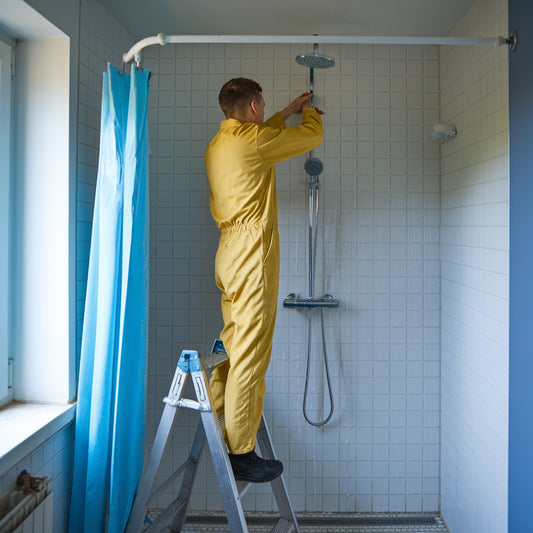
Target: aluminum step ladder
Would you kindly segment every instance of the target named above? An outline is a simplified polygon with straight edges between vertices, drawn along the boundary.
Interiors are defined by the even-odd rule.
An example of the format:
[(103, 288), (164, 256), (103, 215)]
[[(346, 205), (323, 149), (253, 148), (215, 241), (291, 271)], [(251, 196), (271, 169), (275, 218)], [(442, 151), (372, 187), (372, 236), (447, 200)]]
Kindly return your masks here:
[[(248, 530), (241, 502), (241, 498), (249, 487), (249, 482), (235, 481), (222, 431), (224, 422), (222, 416), (220, 420), (212, 407), (212, 399), (207, 377), (218, 365), (228, 359), (222, 341), (215, 340), (211, 355), (200, 358), (197, 351), (184, 350), (179, 359), (168, 396), (163, 399), (165, 405), (149, 458), (139, 484), (125, 533), (155, 532), (180, 532), (185, 523), (187, 508), (191, 494), (200, 457), (207, 440), (209, 446), (231, 533), (247, 533)], [(145, 521), (147, 506), (152, 494), (153, 485), (178, 412), (180, 407), (200, 411), (200, 419), (188, 459), (165, 481), (158, 488), (154, 494), (164, 490), (179, 476), (183, 474), (181, 488), (176, 499), (152, 522), (146, 527)], [(270, 533), (300, 532), (288, 495), (283, 478), (280, 476), (270, 482), (280, 514), (280, 518)], [(256, 440), (259, 445), (262, 456), (267, 459), (276, 459), (268, 429), (262, 416)], [(189, 375), (192, 379), (197, 400), (183, 398), (182, 394)]]

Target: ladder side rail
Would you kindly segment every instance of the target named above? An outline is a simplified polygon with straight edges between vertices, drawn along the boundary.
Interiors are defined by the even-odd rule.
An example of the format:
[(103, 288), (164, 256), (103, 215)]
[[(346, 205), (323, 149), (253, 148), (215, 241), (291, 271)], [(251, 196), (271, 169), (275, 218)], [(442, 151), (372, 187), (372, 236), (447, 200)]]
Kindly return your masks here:
[(188, 362), (185, 362), (184, 354), (183, 352), (179, 359), (171, 386), (169, 392), (169, 396), (164, 399), (165, 405), (152, 448), (146, 467), (141, 477), (133, 504), (132, 510), (124, 533), (139, 533), (144, 522), (146, 512), (146, 508), (161, 461), (164, 452), (169, 440), (178, 409), (175, 401), (180, 399), (188, 376)]
[(184, 472), (184, 470), (190, 466), (190, 462), (188, 458), (180, 467), (176, 470), (164, 481), (156, 488), (152, 492), (146, 505), (149, 508), (153, 500), (160, 496), (160, 494), (166, 490), (175, 480), (178, 477)]
[[(271, 482), (272, 491), (275, 497), (281, 517), (293, 523), (295, 533), (300, 533), (298, 523), (290, 502), (284, 480), (282, 474)], [(276, 459), (275, 453), (272, 444), (270, 434), (263, 415), (262, 415), (260, 424), (257, 435), (257, 440), (264, 458), (269, 459)]]
[(154, 481), (158, 471), (164, 451), (168, 442), (175, 417), (178, 409), (174, 406), (166, 405), (164, 409), (163, 413), (148, 462), (141, 478), (125, 533), (138, 533), (141, 529), (146, 513), (146, 506), (151, 494)]
[(248, 533), (248, 531), (239, 493), (228, 455), (223, 451), (226, 444), (219, 426), (213, 413), (203, 412), (201, 414), (213, 461), (215, 471), (226, 512), (231, 533)]
[(180, 532), (185, 523), (187, 509), (196, 476), (199, 461), (206, 442), (206, 436), (202, 420), (200, 418), (197, 428), (193, 443), (188, 460), (189, 466), (184, 474), (178, 497), (187, 503), (176, 513), (172, 520), (170, 530)]
[[(239, 493), (227, 451), (226, 444), (218, 419), (217, 414), (214, 410), (200, 412), (214, 467), (230, 527), (231, 533), (248, 533), (248, 531)], [(198, 372), (191, 372), (197, 396), (200, 403), (205, 400), (210, 406), (214, 405), (210, 389), (206, 386), (207, 380), (205, 373), (201, 367)]]

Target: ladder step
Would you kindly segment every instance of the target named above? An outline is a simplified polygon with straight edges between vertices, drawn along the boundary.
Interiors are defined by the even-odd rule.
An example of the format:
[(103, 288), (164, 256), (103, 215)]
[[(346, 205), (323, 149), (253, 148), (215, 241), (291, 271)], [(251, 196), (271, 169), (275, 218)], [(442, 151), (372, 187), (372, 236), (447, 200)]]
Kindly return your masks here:
[(291, 522), (284, 518), (280, 518), (279, 520), (271, 531), (271, 533), (287, 533), (293, 530), (293, 525)]
[(250, 482), (240, 480), (236, 480), (236, 483), (239, 494), (242, 498), (247, 491), (251, 484)]
[(163, 510), (156, 518), (143, 532), (156, 533), (168, 533), (169, 529), (169, 522), (180, 513), (184, 512), (188, 503), (187, 499), (178, 496), (165, 510)]
[(211, 372), (215, 368), (224, 362), (228, 359), (228, 355), (223, 352), (219, 353), (214, 353), (201, 357), (201, 362), (203, 367), (206, 372)]

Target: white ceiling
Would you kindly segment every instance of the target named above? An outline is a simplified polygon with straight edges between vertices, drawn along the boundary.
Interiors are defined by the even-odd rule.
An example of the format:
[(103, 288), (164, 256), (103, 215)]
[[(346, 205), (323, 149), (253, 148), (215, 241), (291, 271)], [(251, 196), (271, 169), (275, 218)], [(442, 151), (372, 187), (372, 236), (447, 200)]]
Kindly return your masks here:
[(447, 36), (476, 0), (247, 0), (101, 0), (102, 4), (137, 38), (155, 35), (159, 33), (193, 35), (197, 34), (212, 35), (317, 35), (404, 36)]

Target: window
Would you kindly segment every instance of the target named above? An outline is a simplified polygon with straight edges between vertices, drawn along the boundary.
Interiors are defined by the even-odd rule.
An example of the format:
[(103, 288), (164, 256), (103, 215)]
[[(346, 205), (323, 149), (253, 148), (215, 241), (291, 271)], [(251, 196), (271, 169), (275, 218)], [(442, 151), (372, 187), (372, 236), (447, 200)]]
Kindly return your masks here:
[(12, 46), (0, 40), (0, 405), (7, 403), (12, 396), (9, 384), (10, 369), (8, 364), (9, 358), (9, 315), (8, 311), (9, 305), (9, 275), (11, 254), (10, 249), (10, 232), (11, 156), (11, 115), (12, 105), (11, 90), (12, 78), (11, 74), (12, 52)]
[[(0, 476), (20, 460), (31, 446), (37, 446), (70, 420), (75, 411), (66, 404), (75, 397), (75, 327), (76, 175), (77, 43), (50, 21), (59, 18), (69, 33), (79, 39), (79, 5), (75, 3), (67, 9), (58, 10), (59, 0), (42, 4), (43, 16), (29, 5), (34, 0), (9, 0), (9, 9), (0, 9), (1, 40), (12, 43), (13, 55), (2, 46), (0, 54), (0, 244), (0, 373), (0, 404), (15, 400), (0, 411)], [(12, 362), (12, 388), (8, 390), (9, 362)], [(6, 98), (5, 83), (10, 81), (11, 96)], [(7, 173), (4, 153), (11, 154)], [(11, 127), (7, 126), (4, 115), (9, 110)]]
[(69, 160), (69, 38), (60, 36), (41, 39), (22, 39), (17, 42), (14, 84), (14, 114), (13, 157), (12, 261), (10, 321), (10, 344), (13, 360), (14, 399), (26, 402), (64, 403), (70, 399), (71, 346), (70, 321), (73, 311), (70, 305), (70, 253), (69, 240), (75, 228), (70, 219), (69, 204), (70, 185)]
[[(0, 109), (2, 113), (10, 110), (11, 127), (7, 126), (3, 114), (0, 121), (0, 268), (0, 404), (13, 400), (23, 402), (65, 403), (74, 398), (75, 389), (75, 232), (76, 124), (75, 78), (71, 78), (71, 63), (76, 66), (77, 53), (71, 54), (71, 41), (65, 33), (22, 0), (11, 0), (9, 10), (0, 10), (0, 24), (5, 42), (12, 42), (15, 59), (12, 73), (10, 46), (2, 46), (1, 57), (0, 94), (3, 103), (6, 99), (5, 83), (11, 83), (11, 95)], [(75, 10), (62, 21), (77, 29), (78, 19)], [(9, 361), (12, 361), (12, 390), (8, 391)], [(4, 153), (11, 154), (8, 170)]]

